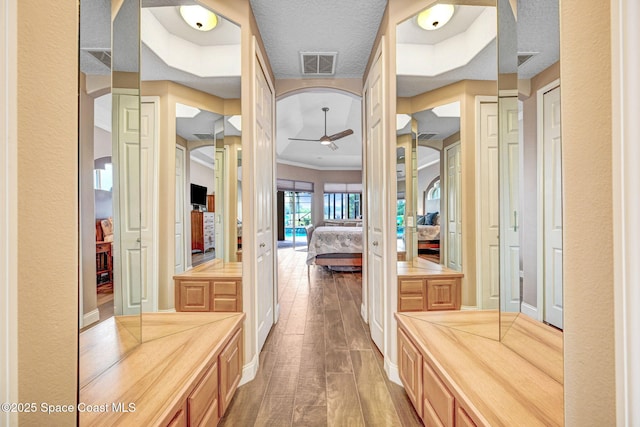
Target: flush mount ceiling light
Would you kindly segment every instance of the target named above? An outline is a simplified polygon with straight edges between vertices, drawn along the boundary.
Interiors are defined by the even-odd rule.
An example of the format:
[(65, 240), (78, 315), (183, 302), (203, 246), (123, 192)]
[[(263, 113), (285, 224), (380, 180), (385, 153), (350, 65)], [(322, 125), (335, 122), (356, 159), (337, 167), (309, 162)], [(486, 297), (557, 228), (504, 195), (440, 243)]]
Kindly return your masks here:
[(411, 116), (406, 114), (397, 114), (396, 121), (396, 129), (399, 130), (404, 129), (410, 121), (411, 120)]
[(417, 24), (422, 28), (426, 30), (435, 30), (444, 26), (451, 18), (455, 9), (453, 5), (443, 4), (438, 4), (421, 12), (420, 13), (417, 18)]
[(202, 31), (209, 31), (216, 27), (218, 23), (218, 18), (214, 13), (199, 5), (187, 5), (185, 6), (180, 6), (179, 10), (182, 17), (188, 25), (197, 30)]
[(460, 102), (456, 101), (451, 103), (435, 107), (432, 110), (435, 115), (439, 117), (460, 117)]
[(193, 118), (201, 112), (201, 110), (195, 107), (185, 105), (180, 103), (176, 103), (176, 118)]

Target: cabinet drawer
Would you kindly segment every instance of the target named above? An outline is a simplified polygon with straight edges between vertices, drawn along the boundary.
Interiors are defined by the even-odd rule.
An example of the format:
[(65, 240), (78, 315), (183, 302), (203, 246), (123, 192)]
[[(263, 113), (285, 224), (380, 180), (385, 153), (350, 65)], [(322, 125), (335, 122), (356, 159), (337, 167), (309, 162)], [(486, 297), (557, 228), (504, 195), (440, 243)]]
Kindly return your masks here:
[(181, 407), (176, 413), (172, 419), (167, 426), (170, 427), (187, 427), (187, 411), (185, 407)]
[(462, 407), (457, 404), (456, 405), (456, 427), (477, 427), (473, 420), (471, 418)]
[(217, 280), (212, 282), (213, 284), (213, 292), (215, 296), (222, 295), (230, 295), (235, 296), (238, 292), (238, 282), (234, 281), (219, 281)]
[(179, 289), (179, 298), (180, 298), (178, 306), (179, 311), (209, 311), (210, 307), (210, 296), (209, 281), (182, 281), (178, 283)]
[(240, 311), (238, 307), (237, 298), (233, 297), (218, 296), (214, 296), (213, 301), (213, 312), (233, 312)]
[(459, 279), (456, 278), (452, 279), (431, 279), (427, 281), (427, 310), (455, 310), (460, 309), (460, 292)]
[(411, 401), (419, 416), (422, 417), (422, 375), (421, 371), (422, 367), (422, 357), (418, 350), (402, 330), (398, 330), (398, 341), (399, 373), (402, 383), (404, 384), (405, 390)]
[(408, 279), (403, 279), (399, 281), (399, 291), (401, 294), (404, 293), (423, 294), (423, 280)]
[(454, 419), (455, 399), (446, 386), (440, 379), (437, 374), (426, 361), (423, 365), (423, 381), (424, 403), (425, 408), (430, 405), (444, 427), (454, 427)]
[(220, 380), (219, 414), (222, 418), (230, 402), (241, 379), (243, 366), (243, 350), (242, 346), (243, 336), (243, 330), (241, 327), (234, 335), (219, 356)]
[(214, 362), (214, 364), (206, 371), (201, 380), (187, 400), (188, 408), (188, 414), (189, 426), (199, 426), (203, 419), (217, 399), (218, 393), (218, 364)]
[(421, 295), (410, 295), (412, 296), (404, 295), (400, 295), (399, 300), (399, 312), (416, 311), (421, 311), (425, 310), (424, 305), (424, 297)]

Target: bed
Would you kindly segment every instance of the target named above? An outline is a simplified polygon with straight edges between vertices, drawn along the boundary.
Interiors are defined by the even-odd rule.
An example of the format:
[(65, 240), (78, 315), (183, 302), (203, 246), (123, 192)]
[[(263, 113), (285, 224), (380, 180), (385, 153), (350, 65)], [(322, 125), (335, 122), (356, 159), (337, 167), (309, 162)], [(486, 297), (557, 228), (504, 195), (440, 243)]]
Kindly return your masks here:
[(363, 235), (363, 228), (356, 226), (321, 226), (314, 229), (313, 227), (307, 227), (308, 245), (307, 265), (313, 265), (362, 267)]
[(423, 221), (420, 221), (420, 216), (418, 219), (417, 231), (418, 251), (419, 255), (436, 262), (440, 262), (440, 235), (439, 214), (437, 213), (425, 215)]

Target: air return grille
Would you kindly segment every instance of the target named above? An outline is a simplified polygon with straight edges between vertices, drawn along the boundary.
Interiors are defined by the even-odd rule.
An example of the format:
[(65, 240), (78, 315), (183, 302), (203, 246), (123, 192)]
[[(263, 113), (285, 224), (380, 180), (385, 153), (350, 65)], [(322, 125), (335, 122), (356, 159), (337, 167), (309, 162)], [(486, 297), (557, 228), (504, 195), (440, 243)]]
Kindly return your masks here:
[(94, 57), (108, 68), (110, 69), (111, 67), (111, 54), (110, 50), (87, 50), (85, 51)]
[(429, 140), (433, 138), (439, 134), (435, 132), (423, 132), (418, 134), (418, 141), (422, 141)]
[(303, 75), (331, 75), (335, 74), (335, 62), (337, 54), (336, 52), (325, 52), (321, 53), (315, 52), (301, 52), (301, 62)]
[(522, 65), (528, 61), (534, 56), (538, 53), (536, 52), (532, 52), (528, 53), (518, 53), (518, 67)]

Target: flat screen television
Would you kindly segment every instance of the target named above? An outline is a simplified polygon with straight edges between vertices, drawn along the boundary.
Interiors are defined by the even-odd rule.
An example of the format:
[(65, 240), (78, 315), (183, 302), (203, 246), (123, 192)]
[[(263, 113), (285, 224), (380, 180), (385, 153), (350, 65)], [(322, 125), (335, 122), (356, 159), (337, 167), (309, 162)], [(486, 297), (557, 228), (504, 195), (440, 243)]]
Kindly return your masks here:
[(206, 206), (207, 187), (202, 186), (194, 184), (191, 184), (191, 204), (201, 205)]

